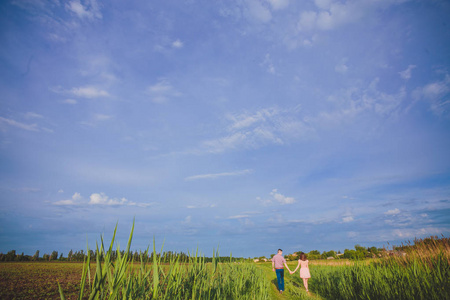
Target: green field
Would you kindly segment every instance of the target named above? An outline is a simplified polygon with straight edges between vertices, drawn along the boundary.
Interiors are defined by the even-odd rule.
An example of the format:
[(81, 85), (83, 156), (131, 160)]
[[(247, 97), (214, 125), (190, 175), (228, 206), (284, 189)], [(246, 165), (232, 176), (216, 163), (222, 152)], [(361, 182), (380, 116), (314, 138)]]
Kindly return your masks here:
[[(129, 257), (132, 234), (131, 232), (127, 248), (116, 257), (112, 258), (114, 238), (106, 249), (102, 241), (96, 250), (96, 257), (89, 257), (85, 263), (40, 262), (30, 263), (0, 263), (0, 299), (256, 299), (404, 299), (450, 299), (450, 244), (448, 238), (433, 238), (416, 241), (415, 245), (402, 247), (402, 254), (361, 261), (336, 260), (330, 261), (310, 261), (310, 268), (312, 277), (309, 282), (310, 292), (306, 292), (298, 273), (291, 275), (286, 270), (285, 275), (286, 292), (282, 295), (278, 293), (275, 274), (270, 263), (233, 262), (231, 259), (218, 261), (218, 251), (213, 254), (212, 262), (208, 262), (200, 255), (191, 255), (188, 262), (181, 262), (175, 256), (167, 263), (162, 263), (161, 256), (149, 255), (158, 253), (153, 245), (153, 252), (142, 252), (138, 262)], [(297, 261), (289, 262), (290, 269), (294, 269)]]

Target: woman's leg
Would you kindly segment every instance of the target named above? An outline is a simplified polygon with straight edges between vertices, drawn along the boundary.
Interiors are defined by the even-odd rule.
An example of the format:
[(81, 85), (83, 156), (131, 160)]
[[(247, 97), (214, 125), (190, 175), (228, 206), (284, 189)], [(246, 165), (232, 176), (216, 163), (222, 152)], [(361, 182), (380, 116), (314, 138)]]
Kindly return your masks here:
[(304, 280), (303, 278), (304, 284), (306, 291), (310, 291), (308, 289), (308, 278), (304, 278)]

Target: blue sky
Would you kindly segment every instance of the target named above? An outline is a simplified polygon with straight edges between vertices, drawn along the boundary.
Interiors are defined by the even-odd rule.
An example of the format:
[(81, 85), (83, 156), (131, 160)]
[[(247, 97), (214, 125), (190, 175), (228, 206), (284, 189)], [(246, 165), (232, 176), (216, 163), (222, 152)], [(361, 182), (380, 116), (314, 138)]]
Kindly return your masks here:
[(159, 247), (165, 238), (165, 250), (184, 251), (198, 248), (208, 255), (219, 245), (222, 254), (249, 257), (269, 255), (281, 247), (286, 252), (353, 248), (354, 244), (383, 246), (422, 237), (450, 233), (450, 6), (447, 1), (370, 0), (366, 1), (334, 0), (163, 1), (19, 0), (0, 3), (0, 161), (0, 252), (14, 250), (28, 254), (85, 249), (87, 239), (92, 247), (103, 232), (108, 239), (118, 221), (120, 243), (124, 245), (134, 217), (137, 221), (132, 249), (145, 249), (155, 237)]

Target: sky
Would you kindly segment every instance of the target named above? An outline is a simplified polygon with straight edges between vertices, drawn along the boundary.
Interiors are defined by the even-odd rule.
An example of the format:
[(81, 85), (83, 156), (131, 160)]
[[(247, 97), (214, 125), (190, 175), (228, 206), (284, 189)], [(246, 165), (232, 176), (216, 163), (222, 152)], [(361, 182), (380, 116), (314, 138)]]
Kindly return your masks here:
[(200, 251), (209, 257), (217, 246), (221, 254), (245, 257), (268, 256), (281, 247), (285, 253), (352, 249), (356, 245), (384, 247), (434, 235), (450, 236), (450, 2), (441, 0), (320, 0), (298, 1), (290, 0), (182, 1), (16, 0), (0, 2), (0, 252), (50, 253), (93, 248), (103, 233), (107, 242), (118, 223), (117, 244), (124, 248), (135, 218), (132, 250), (144, 250), (154, 242), (168, 251)]

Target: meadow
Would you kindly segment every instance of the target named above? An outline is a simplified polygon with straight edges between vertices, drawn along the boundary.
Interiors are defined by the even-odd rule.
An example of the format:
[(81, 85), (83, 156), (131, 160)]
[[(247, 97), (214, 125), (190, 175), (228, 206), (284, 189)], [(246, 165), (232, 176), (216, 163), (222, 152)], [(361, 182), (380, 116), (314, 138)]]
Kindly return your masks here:
[[(399, 247), (401, 255), (385, 256), (362, 261), (336, 260), (314, 260), (310, 262), (311, 278), (309, 282), (310, 292), (306, 292), (298, 273), (291, 275), (285, 271), (286, 291), (282, 296), (277, 291), (275, 274), (272, 270), (271, 263), (236, 262), (231, 259), (218, 259), (219, 253), (215, 251), (211, 262), (207, 262), (203, 256), (198, 253), (190, 253), (188, 262), (182, 262), (176, 257), (171, 258), (166, 264), (162, 256), (150, 254), (157, 253), (153, 242), (153, 249), (142, 252), (138, 260), (130, 259), (130, 247), (133, 233), (132, 229), (126, 250), (122, 251), (116, 250), (117, 256), (113, 256), (114, 235), (109, 247), (105, 247), (103, 240), (97, 245), (94, 257), (87, 256), (85, 263), (38, 262), (32, 263), (0, 263), (0, 299), (7, 299), (450, 299), (450, 243), (448, 238), (430, 238), (423, 240), (416, 240), (414, 244)], [(292, 261), (287, 264), (294, 270), (297, 262)]]

